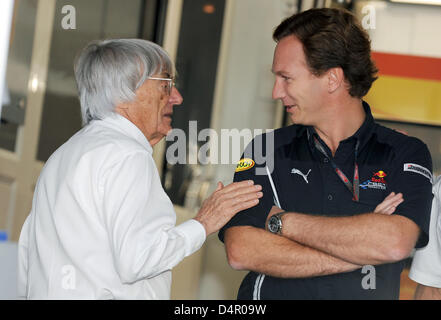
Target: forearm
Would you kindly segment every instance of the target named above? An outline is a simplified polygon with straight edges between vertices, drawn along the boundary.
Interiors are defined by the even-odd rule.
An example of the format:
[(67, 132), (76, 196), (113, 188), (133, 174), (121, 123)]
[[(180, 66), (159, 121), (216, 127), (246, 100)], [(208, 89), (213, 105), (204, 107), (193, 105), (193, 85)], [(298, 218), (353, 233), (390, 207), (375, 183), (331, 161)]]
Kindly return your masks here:
[(352, 271), (361, 268), (361, 266), (347, 262), (315, 249), (307, 247), (296, 242), (280, 236), (272, 234), (264, 230), (252, 227), (234, 227), (227, 230), (225, 236), (225, 244), (227, 252), (228, 261), (233, 268), (239, 270), (249, 270), (281, 278), (298, 278), (318, 276), (340, 273)]
[(351, 263), (361, 265), (374, 265), (398, 261), (403, 259), (409, 254), (415, 243), (418, 235), (418, 227), (411, 221), (405, 217), (372, 213), (346, 217), (327, 217), (294, 213), (283, 215), (283, 235), (289, 239), (319, 250)]
[(441, 288), (437, 288), (423, 285), (419, 283), (416, 289), (414, 299), (417, 300), (441, 300)]

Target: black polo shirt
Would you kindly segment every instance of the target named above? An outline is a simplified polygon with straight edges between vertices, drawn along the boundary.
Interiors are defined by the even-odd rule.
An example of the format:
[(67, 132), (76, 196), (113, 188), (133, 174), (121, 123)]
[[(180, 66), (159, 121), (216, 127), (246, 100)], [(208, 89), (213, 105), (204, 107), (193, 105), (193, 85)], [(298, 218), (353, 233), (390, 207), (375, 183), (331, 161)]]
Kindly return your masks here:
[[(422, 231), (416, 246), (418, 248), (427, 245), (432, 197), (432, 164), (430, 154), (425, 144), (416, 138), (404, 135), (375, 123), (368, 104), (363, 102), (366, 118), (363, 124), (354, 135), (340, 143), (334, 157), (312, 127), (294, 125), (274, 131), (274, 143), (272, 147), (264, 135), (256, 138), (247, 148), (245, 154), (255, 162), (247, 161), (236, 170), (234, 181), (239, 181), (251, 179), (262, 186), (264, 195), (257, 206), (238, 213), (219, 233), (219, 237), (222, 242), (225, 229), (235, 226), (252, 226), (264, 229), (267, 216), (272, 206), (277, 202), (268, 175), (262, 174), (265, 166), (274, 167), (271, 176), (282, 210), (325, 216), (348, 216), (371, 212), (392, 192), (403, 193), (404, 201), (393, 213), (407, 217), (416, 223)], [(258, 297), (262, 299), (399, 299), (400, 275), (405, 262), (399, 262), (375, 266), (375, 289), (363, 289), (362, 280), (368, 274), (359, 269), (352, 272), (306, 278), (283, 279), (250, 272), (243, 281), (239, 290), (238, 299), (252, 299)], [(328, 158), (315, 147), (313, 136), (323, 144), (328, 155), (352, 182), (354, 173), (355, 145), (359, 143), (357, 160), (360, 178), (359, 201), (353, 201), (353, 195), (337, 175)]]

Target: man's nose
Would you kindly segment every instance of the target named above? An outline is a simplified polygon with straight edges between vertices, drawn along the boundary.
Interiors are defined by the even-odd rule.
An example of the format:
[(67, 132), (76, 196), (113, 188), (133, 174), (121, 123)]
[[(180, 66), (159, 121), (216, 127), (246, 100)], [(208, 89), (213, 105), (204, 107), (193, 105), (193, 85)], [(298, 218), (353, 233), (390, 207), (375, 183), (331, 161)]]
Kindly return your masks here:
[(183, 102), (183, 98), (182, 96), (176, 87), (173, 87), (170, 96), (170, 103), (172, 103), (174, 105), (181, 105)]
[(285, 94), (283, 86), (280, 82), (280, 80), (276, 78), (274, 84), (272, 92), (272, 98), (276, 100), (276, 99), (280, 99), (284, 98)]

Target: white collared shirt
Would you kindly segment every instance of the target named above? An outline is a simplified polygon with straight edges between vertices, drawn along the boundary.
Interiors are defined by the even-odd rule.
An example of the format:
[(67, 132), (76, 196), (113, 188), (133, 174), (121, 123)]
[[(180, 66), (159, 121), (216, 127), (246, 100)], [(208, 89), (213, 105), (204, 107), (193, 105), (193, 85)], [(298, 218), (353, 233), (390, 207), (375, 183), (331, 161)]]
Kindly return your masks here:
[(18, 284), (19, 296), (30, 299), (170, 299), (171, 269), (186, 257), (199, 249), (206, 239), (205, 228), (193, 218), (175, 227), (176, 215), (170, 200), (164, 191), (152, 155), (152, 148), (142, 132), (132, 123), (122, 116), (116, 114), (103, 120), (93, 121), (68, 140), (47, 161), (38, 180), (33, 197), (32, 209), (22, 229), (19, 242), (19, 267)]
[(441, 175), (434, 182), (433, 190), (434, 196), (432, 204), (430, 225), (429, 234), (429, 242), (426, 247), (416, 250), (412, 263), (412, 265), (408, 276), (413, 280), (424, 285), (434, 287), (441, 288)]

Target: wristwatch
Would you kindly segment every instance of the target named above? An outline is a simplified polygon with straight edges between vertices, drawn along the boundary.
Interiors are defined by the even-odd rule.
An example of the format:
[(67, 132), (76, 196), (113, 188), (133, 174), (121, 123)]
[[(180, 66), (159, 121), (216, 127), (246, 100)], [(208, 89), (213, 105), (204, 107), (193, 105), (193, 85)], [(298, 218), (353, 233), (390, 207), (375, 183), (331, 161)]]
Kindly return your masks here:
[(282, 222), (281, 217), (287, 212), (283, 211), (274, 215), (268, 220), (267, 227), (268, 231), (269, 231), (272, 233), (281, 235), (282, 231)]

